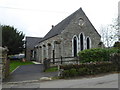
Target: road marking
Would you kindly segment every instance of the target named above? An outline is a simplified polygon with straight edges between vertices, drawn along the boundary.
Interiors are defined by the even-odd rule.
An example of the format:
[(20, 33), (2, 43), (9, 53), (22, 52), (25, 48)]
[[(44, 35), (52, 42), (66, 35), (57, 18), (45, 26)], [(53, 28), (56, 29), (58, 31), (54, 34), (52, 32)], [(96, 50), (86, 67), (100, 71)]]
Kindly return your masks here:
[(21, 66), (17, 66), (17, 68), (13, 70), (10, 74), (11, 74)]
[(31, 61), (35, 64), (41, 64), (41, 63), (33, 61)]
[(8, 82), (5, 84), (14, 84), (27, 83), (38, 82), (40, 80), (26, 80), (28, 81), (24, 81), (12, 82)]

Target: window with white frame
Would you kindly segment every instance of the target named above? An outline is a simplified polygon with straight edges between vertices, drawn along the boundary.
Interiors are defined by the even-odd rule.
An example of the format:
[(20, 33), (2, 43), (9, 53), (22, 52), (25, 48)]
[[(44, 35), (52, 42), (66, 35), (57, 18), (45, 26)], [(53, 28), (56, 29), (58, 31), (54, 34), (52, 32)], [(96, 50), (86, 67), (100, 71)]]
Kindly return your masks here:
[(77, 56), (78, 48), (78, 39), (76, 35), (74, 36), (73, 37), (72, 42), (72, 46), (73, 56), (76, 57)]

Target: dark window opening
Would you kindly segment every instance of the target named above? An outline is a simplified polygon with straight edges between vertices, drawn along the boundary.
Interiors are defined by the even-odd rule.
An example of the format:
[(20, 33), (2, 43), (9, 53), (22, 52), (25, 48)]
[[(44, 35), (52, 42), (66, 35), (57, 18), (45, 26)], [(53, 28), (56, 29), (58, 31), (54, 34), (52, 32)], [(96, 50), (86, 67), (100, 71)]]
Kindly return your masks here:
[(75, 36), (73, 41), (74, 49), (74, 57), (78, 56), (77, 55), (77, 38)]
[(83, 34), (81, 34), (80, 36), (80, 40), (81, 52), (84, 48), (83, 38)]
[(88, 37), (87, 40), (87, 49), (90, 49), (90, 41)]

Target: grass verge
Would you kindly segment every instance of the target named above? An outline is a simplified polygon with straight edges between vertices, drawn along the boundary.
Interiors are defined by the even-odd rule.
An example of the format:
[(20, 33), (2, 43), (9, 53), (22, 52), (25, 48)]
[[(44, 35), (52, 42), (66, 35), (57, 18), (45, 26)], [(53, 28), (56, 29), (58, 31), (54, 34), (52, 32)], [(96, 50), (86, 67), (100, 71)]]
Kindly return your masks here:
[(46, 72), (56, 72), (58, 69), (58, 67), (51, 67), (48, 69), (44, 71)]
[(10, 72), (11, 72), (17, 68), (17, 67), (22, 65), (26, 65), (35, 64), (33, 62), (29, 61), (24, 62), (17, 60), (10, 60)]

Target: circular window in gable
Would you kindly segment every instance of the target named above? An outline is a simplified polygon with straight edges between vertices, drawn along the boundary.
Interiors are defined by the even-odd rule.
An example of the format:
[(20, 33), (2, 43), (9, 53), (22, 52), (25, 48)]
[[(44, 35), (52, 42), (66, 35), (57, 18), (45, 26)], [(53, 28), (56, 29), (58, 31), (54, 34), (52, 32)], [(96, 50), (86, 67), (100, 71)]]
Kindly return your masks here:
[(81, 26), (83, 26), (85, 22), (84, 22), (83, 18), (79, 18), (79, 20), (78, 24)]

